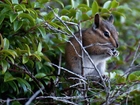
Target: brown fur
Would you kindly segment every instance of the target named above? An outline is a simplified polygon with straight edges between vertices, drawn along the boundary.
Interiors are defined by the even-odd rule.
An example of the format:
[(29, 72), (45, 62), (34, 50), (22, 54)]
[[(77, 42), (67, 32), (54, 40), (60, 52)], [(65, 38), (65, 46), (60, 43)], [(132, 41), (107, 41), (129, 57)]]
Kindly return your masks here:
[[(116, 56), (115, 54), (119, 55), (117, 54), (119, 53), (115, 50), (118, 46), (118, 34), (113, 24), (113, 17), (111, 16), (110, 15), (109, 20), (101, 20), (101, 19), (99, 15), (100, 14), (96, 14), (94, 20), (94, 25), (91, 27), (83, 31), (82, 32), (82, 43), (83, 47), (89, 46), (91, 47), (87, 47), (86, 50), (92, 59), (95, 63), (95, 64), (101, 73), (102, 74), (104, 75), (105, 69), (106, 69), (105, 66), (107, 60), (112, 56)], [(67, 69), (68, 69), (78, 74), (82, 75), (82, 63), (81, 62), (82, 58), (80, 57), (81, 55), (81, 48), (79, 44), (75, 39), (74, 37), (73, 37), (68, 40), (72, 43), (67, 42), (65, 51), (66, 61), (66, 65)], [(83, 74), (85, 76), (89, 75), (87, 74), (98, 75), (93, 66), (86, 56), (85, 52), (84, 54), (84, 58), (83, 58), (85, 63), (83, 65), (84, 69), (85, 74)], [(109, 34), (109, 37), (108, 37), (104, 35), (104, 34), (106, 30)], [(76, 33), (75, 35), (79, 40), (80, 38), (80, 37), (79, 33)], [(101, 44), (107, 44), (105, 43), (109, 43), (109, 45), (98, 45)], [(85, 69), (87, 67), (84, 67), (85, 65), (91, 69)], [(73, 47), (72, 45), (73, 43)], [(97, 61), (97, 65), (96, 63)], [(91, 45), (93, 46), (90, 46)]]

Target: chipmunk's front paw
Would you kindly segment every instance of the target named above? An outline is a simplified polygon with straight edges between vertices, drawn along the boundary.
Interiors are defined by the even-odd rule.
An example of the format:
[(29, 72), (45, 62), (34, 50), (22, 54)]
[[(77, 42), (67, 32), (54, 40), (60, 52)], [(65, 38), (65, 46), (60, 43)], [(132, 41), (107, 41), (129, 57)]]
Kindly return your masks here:
[(107, 52), (108, 55), (111, 56), (118, 56), (119, 54), (119, 52), (115, 49), (108, 49)]
[(119, 52), (115, 49), (111, 49), (113, 54), (112, 56), (118, 56), (119, 54)]

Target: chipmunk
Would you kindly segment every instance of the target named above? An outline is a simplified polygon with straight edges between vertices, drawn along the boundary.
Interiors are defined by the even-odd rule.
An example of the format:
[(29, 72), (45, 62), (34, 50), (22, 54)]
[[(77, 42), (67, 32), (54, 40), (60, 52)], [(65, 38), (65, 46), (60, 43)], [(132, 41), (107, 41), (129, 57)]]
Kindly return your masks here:
[(110, 58), (114, 56), (118, 56), (119, 52), (115, 49), (118, 48), (118, 33), (116, 30), (115, 26), (113, 25), (114, 19), (115, 18), (111, 15), (108, 20), (102, 20), (99, 14), (96, 14), (94, 17), (94, 24), (92, 25), (93, 26), (82, 31), (82, 39), (80, 36), (80, 34), (78, 31), (75, 35), (76, 38), (77, 36), (78, 41), (73, 37), (70, 38), (66, 45), (65, 51), (66, 67), (68, 69), (78, 74), (86, 77), (91, 76), (99, 76), (99, 74), (93, 65), (86, 53), (83, 50), (83, 59), (82, 56), (82, 49), (79, 43), (81, 38), (82, 42), (82, 45), (85, 49), (89, 55), (92, 60), (93, 60), (94, 64), (100, 72), (101, 75), (105, 75), (106, 65), (106, 61)]

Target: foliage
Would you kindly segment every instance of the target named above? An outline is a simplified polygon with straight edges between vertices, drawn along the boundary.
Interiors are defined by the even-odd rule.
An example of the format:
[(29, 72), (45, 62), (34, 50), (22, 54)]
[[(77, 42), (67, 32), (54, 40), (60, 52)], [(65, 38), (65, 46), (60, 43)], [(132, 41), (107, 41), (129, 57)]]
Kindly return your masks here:
[[(102, 103), (107, 102), (108, 96), (107, 92), (102, 87), (97, 87), (92, 84), (91, 81), (85, 81), (89, 84), (85, 84), (90, 88), (87, 91), (87, 97), (84, 98), (80, 96), (80, 90), (75, 90), (72, 97), (65, 97), (65, 90), (69, 89), (69, 86), (73, 86), (64, 78), (66, 77), (65, 72), (69, 72), (65, 68), (64, 53), (65, 43), (71, 35), (71, 33), (79, 30), (78, 27), (80, 23), (80, 28), (86, 28), (92, 25), (94, 16), (98, 12), (102, 17), (107, 18), (111, 14), (113, 14), (115, 18), (115, 24), (120, 34), (119, 38), (120, 46), (118, 50), (120, 51), (120, 56), (109, 61), (108, 71), (114, 70), (107, 74), (110, 76), (111, 81), (106, 83), (107, 87), (109, 87), (109, 98), (111, 101), (107, 104), (112, 104), (116, 103), (121, 104), (129, 103), (130, 105), (139, 103), (140, 83), (139, 85), (140, 77), (140, 59), (138, 59), (140, 56), (139, 50), (140, 46), (140, 37), (139, 33), (140, 26), (139, 22), (140, 14), (139, 15), (140, 9), (134, 3), (139, 3), (139, 1), (135, 1), (131, 2), (131, 0), (126, 3), (125, 0), (119, 1), (119, 2), (115, 0), (103, 2), (88, 0), (73, 0), (65, 2), (60, 0), (33, 0), (35, 1), (27, 0), (0, 0), (0, 68), (0, 104), (6, 104), (19, 105), (27, 103), (32, 104), (58, 104), (56, 103), (64, 104), (69, 103), (74, 104), (78, 103), (83, 105), (87, 98), (92, 105), (98, 105)], [(68, 99), (74, 99), (71, 101)]]

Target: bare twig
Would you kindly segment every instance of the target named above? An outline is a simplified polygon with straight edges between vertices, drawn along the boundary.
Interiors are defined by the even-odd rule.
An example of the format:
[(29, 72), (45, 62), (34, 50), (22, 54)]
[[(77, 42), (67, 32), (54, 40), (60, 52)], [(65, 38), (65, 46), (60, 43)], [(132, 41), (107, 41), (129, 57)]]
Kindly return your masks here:
[(140, 55), (140, 53), (138, 53), (140, 46), (140, 41), (137, 47), (132, 61), (129, 67), (124, 74), (125, 75), (127, 75), (128, 76), (130, 72), (134, 70), (135, 68), (139, 67), (139, 65), (135, 66), (133, 66), (136, 59), (138, 59), (138, 58)]
[(26, 105), (30, 105), (33, 100), (38, 96), (36, 95), (40, 95), (38, 94), (45, 88), (40, 88), (42, 89), (39, 89), (36, 93), (31, 96), (29, 100), (24, 104)]
[(7, 69), (10, 71), (12, 71), (20, 73), (24, 73), (31, 77), (34, 81), (39, 89), (43, 88), (42, 87), (39, 82), (30, 71), (31, 70), (27, 70), (29, 69), (25, 66), (26, 65), (20, 66), (16, 64), (12, 64), (10, 61), (9, 63), (18, 68), (21, 70), (22, 70), (22, 71), (11, 69)]
[[(89, 105), (89, 101), (87, 97), (86, 99), (87, 95), (88, 88), (87, 90), (88, 84), (83, 83), (83, 89), (86, 91), (83, 91), (83, 95), (85, 98), (85, 104), (88, 105)], [(81, 57), (82, 55), (81, 61), (81, 65), (82, 73), (81, 73), (84, 77), (84, 51), (82, 50), (83, 44), (82, 44), (81, 51)], [(81, 24), (79, 23), (78, 27), (80, 36), (79, 40), (80, 38), (80, 43), (82, 43), (83, 43), (82, 37), (82, 33)]]
[(30, 103), (26, 103), (25, 105), (30, 105), (33, 99), (37, 100), (44, 99), (53, 99), (53, 100), (62, 102), (68, 104), (75, 105), (79, 105), (77, 104), (68, 100), (73, 99), (84, 99), (84, 97), (80, 96), (67, 97), (69, 96), (62, 97), (50, 96), (40, 96), (36, 97), (41, 91), (40, 90), (38, 91), (29, 99), (30, 98), (22, 98), (14, 99), (10, 99), (4, 100), (0, 99), (0, 103), (7, 103), (8, 102), (9, 103), (13, 101), (22, 101), (30, 99), (28, 100), (32, 99), (31, 100)]
[(111, 87), (110, 84), (110, 80), (106, 81), (108, 82), (108, 88), (106, 98), (106, 105), (109, 105), (110, 100), (110, 96), (111, 92), (110, 91)]
[(10, 105), (10, 99), (8, 98), (6, 102), (6, 105)]
[(130, 67), (133, 65), (135, 60), (139, 57), (138, 51), (140, 47), (140, 41), (137, 47), (132, 61), (130, 65)]
[(88, 83), (84, 80), (86, 80), (86, 78), (71, 71), (65, 68), (64, 68), (52, 63), (49, 63), (52, 65), (56, 67), (66, 71), (78, 77), (85, 83)]
[(70, 86), (70, 88), (71, 88), (83, 85), (84, 83), (79, 82), (75, 84)]
[(75, 47), (72, 43), (71, 41), (66, 41), (69, 42), (71, 44), (75, 51), (77, 55), (81, 58), (83, 57), (78, 53), (76, 48)]
[(123, 76), (127, 75), (128, 76), (131, 72), (136, 71), (140, 69), (140, 65), (135, 65), (137, 66), (132, 66), (127, 69)]
[[(61, 70), (61, 69), (62, 68), (58, 68), (58, 74), (57, 72), (58, 77), (57, 75), (55, 83), (57, 86), (58, 80), (59, 82), (59, 77)], [(61, 66), (62, 58), (62, 54), (60, 54), (59, 57), (59, 67)]]
[(49, 24), (46, 22), (45, 25), (49, 27), (48, 28), (52, 30), (66, 35), (71, 36), (71, 35), (64, 31), (62, 31), (58, 29), (53, 27)]

